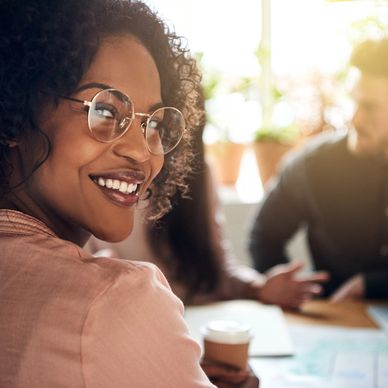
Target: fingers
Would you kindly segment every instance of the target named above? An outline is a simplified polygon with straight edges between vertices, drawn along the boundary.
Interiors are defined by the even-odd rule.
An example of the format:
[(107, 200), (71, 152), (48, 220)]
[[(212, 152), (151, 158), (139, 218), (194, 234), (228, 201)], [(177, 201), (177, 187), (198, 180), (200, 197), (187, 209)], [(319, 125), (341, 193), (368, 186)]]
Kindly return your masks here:
[(329, 300), (331, 301), (329, 302), (335, 303), (343, 301), (347, 299), (351, 299), (352, 297), (352, 291), (348, 283), (345, 283), (345, 284), (337, 289), (331, 296)]
[(303, 303), (307, 302), (313, 299), (322, 293), (323, 289), (321, 285), (317, 284), (303, 283), (299, 283), (294, 289), (289, 291), (287, 295), (281, 301), (280, 305), (285, 308), (292, 309), (299, 309)]
[(313, 299), (313, 295), (310, 293), (302, 293), (290, 299), (287, 301), (283, 301), (285, 302), (281, 304), (281, 307), (283, 307), (287, 309), (298, 310), (301, 306), (303, 304)]
[(217, 381), (221, 381), (233, 384), (240, 384), (248, 378), (248, 371), (240, 369), (236, 367), (214, 362), (210, 360), (205, 359), (201, 361), (201, 365), (204, 371), (211, 381), (215, 382)]
[(303, 277), (297, 280), (300, 282), (303, 283), (322, 282), (325, 282), (329, 280), (330, 276), (330, 275), (328, 272), (324, 271), (320, 271), (310, 274), (303, 275)]
[(305, 295), (317, 296), (321, 294), (323, 290), (323, 288), (321, 285), (317, 284), (306, 284), (308, 285), (304, 285), (302, 293)]
[(323, 290), (322, 286), (318, 284), (303, 284), (298, 293), (297, 296), (300, 299), (304, 302), (308, 301), (321, 294)]
[(313, 282), (309, 280), (294, 280), (289, 286), (289, 293), (292, 292), (292, 294), (300, 296), (303, 295), (307, 295), (316, 296), (321, 294), (323, 290), (323, 288), (321, 284)]
[(351, 290), (348, 284), (346, 282), (345, 284), (337, 289), (331, 296), (329, 300), (333, 303), (340, 302), (351, 298)]
[(320, 283), (327, 281), (329, 277), (329, 273), (322, 271), (300, 277), (295, 274), (303, 268), (303, 263), (297, 262), (285, 265), (277, 266), (277, 273), (272, 273), (271, 276), (267, 276), (266, 282), (262, 287), (259, 296), (261, 302), (276, 304), (286, 308), (298, 309), (303, 303), (312, 299), (316, 296), (322, 294), (323, 288)]
[(359, 299), (365, 297), (365, 282), (363, 274), (357, 274), (350, 278), (337, 289), (334, 293), (330, 299), (333, 302), (339, 302), (348, 299)]
[(340, 290), (336, 292), (329, 298), (329, 300), (331, 303), (335, 303), (340, 302), (346, 299), (346, 293), (342, 291), (344, 290)]
[(290, 276), (299, 271), (303, 268), (304, 264), (301, 262), (296, 262), (298, 261), (290, 263), (284, 264), (279, 264), (269, 269), (265, 274), (265, 275), (270, 277), (275, 276), (281, 275), (286, 276)]
[(291, 274), (295, 273), (299, 271), (303, 268), (305, 264), (303, 262), (299, 261), (295, 261), (285, 266), (286, 268), (285, 272), (287, 272)]
[(252, 370), (249, 365), (245, 371), (235, 367), (213, 362), (213, 361), (204, 359), (206, 360), (202, 360), (201, 364), (205, 372), (208, 376), (211, 381), (219, 388), (259, 388), (259, 380)]

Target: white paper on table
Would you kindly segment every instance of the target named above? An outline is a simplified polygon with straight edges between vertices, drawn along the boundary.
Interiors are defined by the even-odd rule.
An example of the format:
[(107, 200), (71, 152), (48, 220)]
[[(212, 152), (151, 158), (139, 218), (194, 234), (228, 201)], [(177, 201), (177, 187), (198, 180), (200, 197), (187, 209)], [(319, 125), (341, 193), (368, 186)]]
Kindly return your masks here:
[(380, 306), (370, 305), (367, 310), (370, 317), (383, 329), (388, 333), (388, 305), (384, 305)]
[(295, 349), (295, 356), (287, 358), (257, 358), (250, 360), (250, 365), (260, 378), (260, 388), (384, 388), (388, 388), (388, 339), (383, 330), (373, 329), (355, 329), (340, 327), (293, 325), (290, 329), (290, 333)]
[(197, 340), (202, 347), (203, 342), (200, 327), (212, 320), (232, 320), (251, 325), (253, 338), (250, 344), (249, 353), (250, 357), (259, 356), (284, 356), (293, 354), (293, 348), (290, 336), (282, 310), (278, 306), (266, 305), (253, 301), (243, 300), (232, 300), (234, 301), (219, 302), (201, 306), (196, 306), (186, 307), (185, 314), (185, 318), (190, 330), (191, 335)]

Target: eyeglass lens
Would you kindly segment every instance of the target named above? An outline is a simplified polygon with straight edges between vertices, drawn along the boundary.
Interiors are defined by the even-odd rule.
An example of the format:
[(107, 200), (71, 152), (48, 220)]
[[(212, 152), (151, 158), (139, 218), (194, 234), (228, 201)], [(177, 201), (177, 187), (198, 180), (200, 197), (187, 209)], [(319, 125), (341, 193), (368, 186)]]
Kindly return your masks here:
[[(91, 106), (89, 108), (88, 119), (89, 127), (93, 134), (98, 140), (108, 142), (112, 141), (122, 136), (131, 124), (135, 116), (134, 107), (132, 102), (125, 94), (113, 89), (108, 89), (100, 92), (93, 98)], [(146, 142), (150, 152), (157, 154), (165, 154), (175, 148), (180, 141), (182, 137), (185, 126), (183, 115), (179, 110), (171, 107), (160, 108), (153, 112), (147, 120), (146, 135)]]

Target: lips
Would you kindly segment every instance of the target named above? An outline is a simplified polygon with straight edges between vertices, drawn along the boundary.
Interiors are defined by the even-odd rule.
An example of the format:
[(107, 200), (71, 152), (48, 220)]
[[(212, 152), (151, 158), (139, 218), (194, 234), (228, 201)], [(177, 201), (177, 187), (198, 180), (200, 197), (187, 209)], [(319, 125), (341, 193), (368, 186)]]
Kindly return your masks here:
[(100, 174), (90, 175), (91, 179), (105, 196), (111, 201), (117, 205), (125, 207), (129, 207), (137, 203), (139, 199), (139, 193), (141, 185), (145, 180), (145, 176), (142, 172), (133, 170), (118, 171)]

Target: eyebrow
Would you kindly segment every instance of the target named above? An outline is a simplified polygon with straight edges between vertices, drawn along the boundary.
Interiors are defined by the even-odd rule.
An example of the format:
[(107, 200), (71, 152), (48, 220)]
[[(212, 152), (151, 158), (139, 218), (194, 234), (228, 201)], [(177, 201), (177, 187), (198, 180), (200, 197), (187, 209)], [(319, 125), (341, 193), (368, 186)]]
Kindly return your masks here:
[(102, 90), (107, 89), (114, 89), (113, 86), (107, 84), (94, 82), (92, 82), (79, 86), (75, 91), (75, 92), (79, 92), (88, 89), (97, 88)]
[[(82, 85), (75, 90), (76, 93), (87, 89), (97, 88), (101, 90), (108, 89), (112, 89), (119, 90), (112, 86), (107, 84), (95, 82), (91, 82), (86, 84)], [(149, 108), (148, 112), (150, 113), (155, 111), (156, 110), (165, 106), (163, 102), (159, 102), (155, 104), (154, 104)]]
[(158, 102), (160, 103), (157, 103), (153, 105), (149, 108), (149, 113), (153, 112), (158, 109), (164, 107), (165, 107), (165, 103), (164, 105), (162, 102)]

